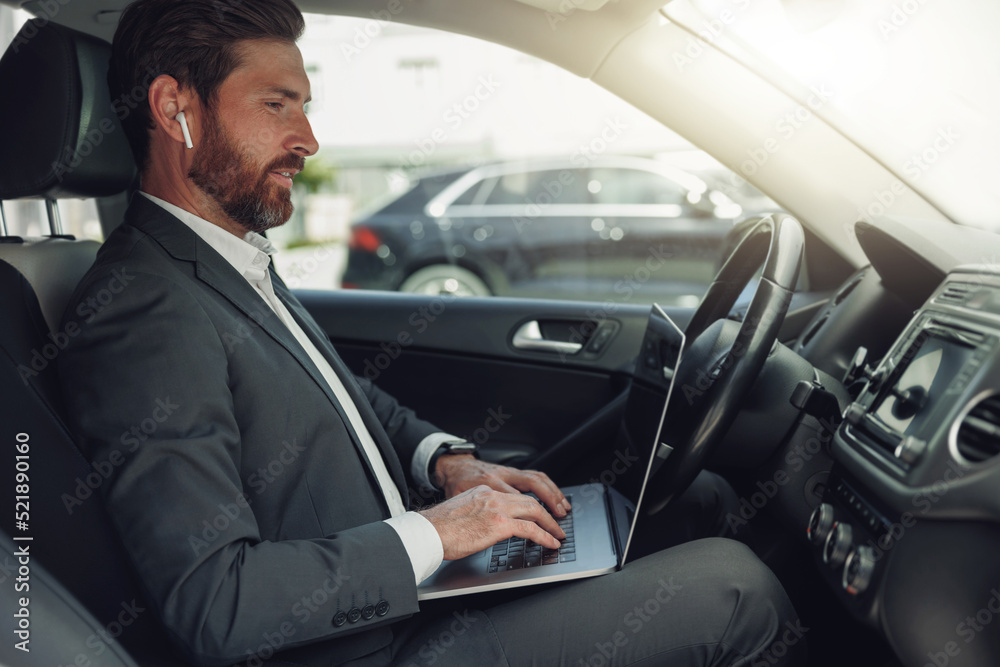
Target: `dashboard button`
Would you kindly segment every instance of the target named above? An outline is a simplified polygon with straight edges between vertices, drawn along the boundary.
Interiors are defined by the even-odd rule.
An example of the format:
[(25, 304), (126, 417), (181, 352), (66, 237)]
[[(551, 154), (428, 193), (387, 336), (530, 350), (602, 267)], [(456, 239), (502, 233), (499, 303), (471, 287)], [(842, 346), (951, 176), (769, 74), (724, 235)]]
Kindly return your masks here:
[(839, 569), (844, 562), (849, 551), (853, 544), (853, 531), (851, 526), (842, 522), (838, 522), (828, 536), (824, 544), (823, 557), (824, 563), (835, 569)]
[(587, 347), (587, 351), (596, 354), (601, 352), (613, 333), (612, 327), (604, 326), (595, 334), (593, 336)]
[(834, 514), (833, 507), (827, 503), (823, 503), (812, 512), (807, 530), (807, 536), (811, 543), (817, 545), (823, 545), (831, 530), (834, 524)]
[(852, 549), (847, 557), (842, 578), (842, 586), (849, 595), (858, 595), (864, 592), (870, 586), (875, 566), (875, 556), (871, 547), (862, 545)]

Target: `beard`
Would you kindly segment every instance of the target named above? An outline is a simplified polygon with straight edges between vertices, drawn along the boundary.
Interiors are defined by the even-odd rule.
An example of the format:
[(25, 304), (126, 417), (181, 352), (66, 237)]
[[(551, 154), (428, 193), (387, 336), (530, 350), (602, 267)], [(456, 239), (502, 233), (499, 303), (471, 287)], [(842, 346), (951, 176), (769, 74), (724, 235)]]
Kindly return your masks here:
[(206, 113), (205, 134), (188, 175), (196, 186), (217, 203), (225, 214), (248, 231), (260, 233), (283, 224), (290, 218), (293, 210), (290, 191), (274, 182), (269, 175), (271, 171), (302, 170), (306, 161), (303, 157), (290, 153), (260, 168), (246, 149), (238, 145), (225, 131), (213, 113)]

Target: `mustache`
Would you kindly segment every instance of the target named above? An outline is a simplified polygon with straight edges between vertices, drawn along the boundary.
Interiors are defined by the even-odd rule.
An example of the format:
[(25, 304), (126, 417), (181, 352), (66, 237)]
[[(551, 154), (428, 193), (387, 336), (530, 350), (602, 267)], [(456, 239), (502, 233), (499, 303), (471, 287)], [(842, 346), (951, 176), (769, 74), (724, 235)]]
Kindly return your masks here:
[(294, 154), (290, 154), (271, 162), (265, 169), (265, 174), (274, 171), (292, 170), (303, 171), (305, 164), (305, 158)]

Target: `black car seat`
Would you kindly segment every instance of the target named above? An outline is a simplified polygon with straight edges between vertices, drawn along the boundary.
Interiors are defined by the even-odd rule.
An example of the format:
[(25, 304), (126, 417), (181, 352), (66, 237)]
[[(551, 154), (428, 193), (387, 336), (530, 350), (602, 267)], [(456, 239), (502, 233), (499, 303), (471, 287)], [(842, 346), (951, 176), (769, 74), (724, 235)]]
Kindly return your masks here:
[[(2, 585), (15, 593), (0, 597), (0, 627), (6, 640), (0, 644), (0, 665), (40, 665), (88, 664), (106, 667), (135, 667), (135, 663), (119, 644), (111, 639), (114, 628), (101, 623), (63, 586), (38, 563), (32, 563), (34, 545), (28, 542), (16, 542), (0, 531), (0, 563), (3, 563)], [(29, 564), (30, 573), (25, 582), (18, 582), (18, 569), (24, 561)], [(14, 585), (29, 583), (29, 589), (18, 591)], [(78, 655), (85, 658), (79, 662), (67, 662), (67, 657), (75, 661)], [(28, 605), (21, 605), (22, 598), (29, 601)]]
[[(125, 658), (100, 648), (106, 641), (91, 638), (90, 624), (70, 595), (90, 611), (110, 641), (118, 640), (141, 664), (179, 664), (153, 611), (144, 602), (100, 497), (101, 471), (91, 467), (77, 447), (63, 417), (54, 360), (81, 322), (65, 326), (59, 324), (70, 294), (94, 258), (99, 244), (60, 235), (55, 199), (106, 196), (124, 192), (135, 179), (134, 162), (109, 96), (106, 77), (110, 48), (106, 42), (44, 20), (28, 20), (0, 61), (0, 87), (7, 103), (0, 105), (0, 125), (9, 131), (0, 145), (0, 201), (21, 198), (43, 198), (48, 204), (54, 234), (41, 238), (8, 237), (5, 223), (0, 245), (0, 474), (4, 511), (0, 513), (0, 529), (14, 537), (27, 537), (33, 568), (41, 566), (67, 590), (50, 581), (30, 590), (37, 641), (50, 647), (43, 653), (22, 654), (13, 664), (40, 664), (34, 659), (45, 656), (48, 664), (80, 664), (80, 652), (90, 664), (123, 664)], [(26, 517), (16, 517), (14, 501), (16, 465), (25, 473)], [(14, 587), (0, 582), (4, 613), (11, 602)], [(16, 460), (15, 443), (27, 443), (26, 459)], [(0, 560), (0, 577), (7, 564)], [(86, 632), (81, 649), (79, 632)]]

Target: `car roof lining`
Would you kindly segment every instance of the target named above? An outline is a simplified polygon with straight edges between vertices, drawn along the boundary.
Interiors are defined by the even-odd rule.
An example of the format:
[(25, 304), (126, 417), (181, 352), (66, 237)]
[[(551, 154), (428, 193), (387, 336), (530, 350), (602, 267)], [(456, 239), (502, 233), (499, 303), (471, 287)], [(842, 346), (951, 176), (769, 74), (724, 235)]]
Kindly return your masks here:
[[(297, 0), (301, 11), (375, 19), (388, 14), (394, 21), (453, 32), (501, 44), (554, 63), (580, 76), (589, 78), (621, 40), (651, 18), (664, 5), (664, 0), (634, 0), (611, 2), (594, 11), (575, 9), (563, 13), (547, 11), (516, 0), (389, 0), (383, 3), (373, 3), (369, 0)], [(116, 10), (120, 12), (131, 0), (110, 0), (101, 3), (101, 12), (94, 15), (94, 7), (85, 3), (60, 3), (58, 12), (51, 18), (61, 24), (111, 41), (117, 23)], [(31, 0), (21, 3), (0, 0), (40, 17), (51, 16), (41, 0)], [(565, 0), (566, 5), (573, 6), (573, 0)], [(395, 15), (389, 12), (398, 7)]]

